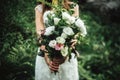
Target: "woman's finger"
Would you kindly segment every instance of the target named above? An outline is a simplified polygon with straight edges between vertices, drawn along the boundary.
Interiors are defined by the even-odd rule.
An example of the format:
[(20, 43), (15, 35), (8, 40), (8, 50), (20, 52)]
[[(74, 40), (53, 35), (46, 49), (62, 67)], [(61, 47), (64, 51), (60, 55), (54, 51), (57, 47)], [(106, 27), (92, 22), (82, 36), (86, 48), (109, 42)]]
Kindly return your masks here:
[(72, 39), (71, 42), (77, 42), (77, 39)]
[(40, 48), (41, 50), (45, 50), (45, 45), (41, 45)]
[[(49, 65), (50, 70), (54, 71), (58, 71), (59, 67), (59, 65), (56, 65), (51, 61)], [(53, 66), (53, 64), (54, 64), (54, 65)]]
[(54, 58), (53, 64), (58, 65), (59, 65), (65, 61), (65, 58), (56, 58), (55, 60)]

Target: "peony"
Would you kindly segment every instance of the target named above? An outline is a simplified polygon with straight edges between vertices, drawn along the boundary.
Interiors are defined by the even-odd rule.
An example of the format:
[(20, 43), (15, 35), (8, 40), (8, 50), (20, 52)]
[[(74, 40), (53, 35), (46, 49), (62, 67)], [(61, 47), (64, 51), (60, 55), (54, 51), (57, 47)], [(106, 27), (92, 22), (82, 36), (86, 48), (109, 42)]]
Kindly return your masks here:
[(71, 16), (66, 12), (62, 12), (62, 19), (69, 20)]
[(81, 19), (77, 19), (77, 21), (75, 21), (75, 25), (79, 28), (80, 28), (81, 32), (81, 35), (84, 37), (87, 33), (86, 28), (83, 21)]
[(74, 35), (74, 33), (72, 29), (73, 28), (67, 27), (66, 26), (63, 30), (64, 33), (68, 35)]
[(68, 55), (68, 46), (65, 46), (65, 47), (61, 49), (61, 53), (63, 57), (64, 55), (64, 57)]
[(63, 49), (64, 45), (62, 44), (56, 44), (55, 46), (55, 50), (59, 50)]
[(57, 37), (56, 39), (57, 43), (64, 44), (65, 43), (65, 39), (62, 37)]
[(49, 26), (51, 27), (47, 27), (45, 31), (44, 35), (48, 36), (52, 34), (52, 33), (55, 29), (55, 26)]
[(58, 18), (54, 18), (54, 24), (57, 25), (59, 23), (60, 19)]
[(51, 40), (48, 45), (53, 48), (54, 48), (56, 44), (56, 40)]

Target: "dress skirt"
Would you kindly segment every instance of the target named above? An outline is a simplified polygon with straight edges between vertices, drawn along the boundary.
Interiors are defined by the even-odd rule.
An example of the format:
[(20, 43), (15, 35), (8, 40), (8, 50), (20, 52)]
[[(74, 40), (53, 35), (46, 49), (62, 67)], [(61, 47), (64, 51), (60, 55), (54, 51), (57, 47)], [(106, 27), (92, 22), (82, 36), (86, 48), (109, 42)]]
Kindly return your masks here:
[(55, 74), (56, 73), (51, 73), (51, 72), (48, 66), (45, 61), (44, 57), (38, 55), (36, 56), (35, 71), (35, 80), (79, 80), (78, 71), (78, 65), (77, 60), (75, 56), (76, 55), (72, 53), (72, 57), (71, 57), (70, 61), (67, 60), (59, 66), (59, 69), (57, 73)]

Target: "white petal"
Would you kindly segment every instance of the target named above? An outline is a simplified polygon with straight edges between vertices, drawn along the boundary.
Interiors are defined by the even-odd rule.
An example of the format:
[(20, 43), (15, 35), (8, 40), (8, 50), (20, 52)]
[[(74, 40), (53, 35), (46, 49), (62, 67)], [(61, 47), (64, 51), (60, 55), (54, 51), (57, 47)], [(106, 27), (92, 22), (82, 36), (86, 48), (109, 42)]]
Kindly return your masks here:
[(60, 20), (59, 18), (54, 18), (54, 24), (57, 25)]
[(73, 28), (67, 27), (66, 26), (63, 30), (64, 33), (68, 35), (74, 35), (74, 33), (72, 29)]
[(55, 30), (55, 26), (49, 26), (51, 27), (47, 27), (45, 31), (44, 35), (48, 36), (52, 34), (53, 33), (51, 32)]
[(64, 56), (64, 57), (68, 55), (68, 47), (66, 45), (61, 51), (62, 56)]
[(84, 24), (84, 23), (81, 19), (77, 19), (77, 22), (76, 20), (75, 25), (80, 29), (81, 33), (81, 34), (83, 37), (87, 34), (86, 27)]

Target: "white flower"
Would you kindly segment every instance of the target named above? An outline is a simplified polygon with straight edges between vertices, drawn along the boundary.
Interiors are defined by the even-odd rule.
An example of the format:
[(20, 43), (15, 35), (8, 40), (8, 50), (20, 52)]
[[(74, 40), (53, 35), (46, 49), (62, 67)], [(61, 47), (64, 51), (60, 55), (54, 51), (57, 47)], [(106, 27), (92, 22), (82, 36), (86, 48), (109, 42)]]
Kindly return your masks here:
[(62, 33), (61, 36), (62, 37), (65, 39), (67, 38), (67, 35), (64, 33)]
[(68, 35), (74, 35), (74, 33), (72, 29), (73, 28), (67, 27), (66, 26), (63, 30), (64, 33)]
[(61, 53), (63, 57), (64, 55), (64, 57), (68, 55), (68, 46), (65, 46), (65, 47), (61, 49)]
[(81, 19), (77, 19), (77, 21), (75, 21), (75, 25), (79, 28), (80, 28), (81, 32), (81, 35), (84, 37), (87, 33), (86, 28), (83, 21)]
[(62, 12), (62, 19), (69, 20), (71, 16), (66, 12)]
[(52, 12), (54, 11), (45, 11), (43, 15), (43, 22), (47, 24), (48, 24), (49, 19), (48, 18), (49, 15), (51, 18), (55, 16), (56, 15)]
[(56, 39), (57, 43), (65, 44), (63, 43), (65, 43), (65, 39), (62, 37), (57, 37)]
[(52, 40), (49, 42), (49, 46), (53, 48), (54, 48), (56, 44), (56, 40)]
[(75, 17), (71, 16), (69, 20), (72, 25), (75, 21)]
[(55, 26), (49, 26), (51, 27), (47, 27), (45, 31), (44, 35), (48, 36), (52, 34), (52, 33), (55, 29)]
[(68, 20), (67, 19), (65, 20), (67, 24), (73, 24), (75, 21), (75, 17), (71, 16), (70, 16)]
[(60, 20), (59, 18), (54, 18), (54, 24), (57, 25)]
[(43, 19), (44, 23), (48, 23), (48, 15), (49, 15), (51, 11), (46, 11), (43, 16)]
[(62, 19), (64, 19), (67, 24), (73, 24), (75, 21), (75, 17), (71, 16), (70, 14), (66, 12), (62, 12)]
[(55, 15), (53, 11), (51, 11), (51, 17), (55, 17)]

